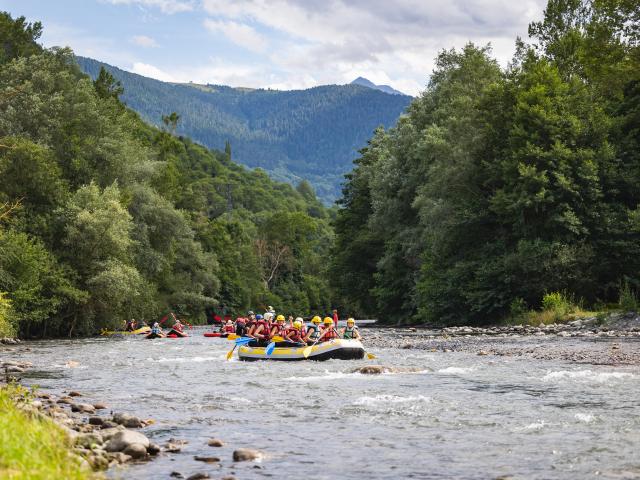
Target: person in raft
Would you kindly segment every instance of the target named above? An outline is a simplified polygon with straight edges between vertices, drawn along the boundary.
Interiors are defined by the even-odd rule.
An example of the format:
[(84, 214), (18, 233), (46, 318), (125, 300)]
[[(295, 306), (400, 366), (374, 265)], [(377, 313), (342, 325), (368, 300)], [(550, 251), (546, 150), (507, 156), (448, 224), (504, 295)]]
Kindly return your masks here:
[(354, 318), (349, 317), (346, 322), (346, 326), (341, 329), (341, 334), (343, 339), (353, 339), (360, 340), (361, 336), (355, 322)]
[(329, 341), (338, 338), (338, 334), (335, 329), (333, 319), (330, 317), (325, 317), (323, 321), (323, 326), (320, 337), (319, 342)]
[(248, 336), (253, 338), (257, 341), (257, 345), (266, 345), (270, 337), (270, 326), (268, 321), (261, 315), (256, 315), (256, 322)]
[(283, 337), (285, 333), (285, 320), (284, 316), (280, 314), (281, 315), (277, 315), (275, 324), (272, 325), (270, 333), (270, 338), (274, 338), (272, 337), (277, 336)]
[(158, 322), (155, 322), (152, 327), (150, 333), (153, 335), (157, 335), (163, 337), (165, 337), (165, 335), (162, 330)]
[(128, 321), (125, 321), (125, 326), (124, 331), (131, 332), (135, 330), (136, 330), (137, 326), (135, 319), (132, 319)]
[(304, 341), (309, 345), (313, 345), (319, 340), (321, 332), (320, 324), (322, 323), (322, 319), (318, 316), (314, 316), (311, 321), (307, 328), (306, 333), (304, 337)]
[(242, 317), (238, 317), (236, 318), (235, 327), (235, 334), (239, 336), (244, 336), (246, 331), (246, 319)]
[(297, 343), (303, 343), (302, 327), (303, 323), (299, 320), (294, 320), (292, 327), (287, 327), (284, 337), (286, 341)]

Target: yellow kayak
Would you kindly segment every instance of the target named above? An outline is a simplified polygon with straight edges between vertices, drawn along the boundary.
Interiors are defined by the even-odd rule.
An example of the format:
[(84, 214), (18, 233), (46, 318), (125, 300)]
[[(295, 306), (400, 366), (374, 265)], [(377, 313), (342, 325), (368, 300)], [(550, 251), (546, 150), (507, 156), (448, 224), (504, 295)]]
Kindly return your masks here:
[(138, 329), (131, 331), (114, 331), (102, 330), (100, 334), (100, 335), (104, 336), (123, 335), (141, 334), (148, 333), (152, 330), (149, 326), (145, 326)]

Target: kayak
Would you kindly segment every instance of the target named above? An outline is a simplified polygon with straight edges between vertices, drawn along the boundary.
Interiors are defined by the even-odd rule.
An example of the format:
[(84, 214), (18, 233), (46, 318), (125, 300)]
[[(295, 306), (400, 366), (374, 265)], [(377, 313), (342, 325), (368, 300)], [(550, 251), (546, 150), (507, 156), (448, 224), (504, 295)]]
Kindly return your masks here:
[(154, 333), (150, 333), (144, 337), (147, 339), (164, 338), (162, 335)]
[(220, 338), (228, 338), (226, 337), (230, 334), (226, 333), (216, 332), (207, 332), (203, 334), (205, 338), (206, 337), (213, 338), (211, 337)]
[(247, 345), (243, 345), (238, 348), (238, 355), (241, 360), (249, 361), (262, 360), (297, 361), (298, 360), (328, 360), (332, 359), (349, 360), (355, 360), (364, 358), (365, 352), (363, 345), (359, 340), (334, 339), (330, 341), (319, 343), (311, 347), (309, 354), (306, 358), (304, 354), (305, 347), (276, 347), (270, 355), (266, 355), (265, 347), (256, 347)]
[(167, 337), (170, 338), (177, 338), (188, 337), (189, 335), (183, 332), (179, 332), (175, 330), (172, 329), (168, 332)]
[(113, 331), (103, 330), (100, 334), (100, 335), (105, 336), (122, 335), (143, 334), (149, 333), (151, 331), (151, 327), (145, 326), (138, 329), (131, 331)]

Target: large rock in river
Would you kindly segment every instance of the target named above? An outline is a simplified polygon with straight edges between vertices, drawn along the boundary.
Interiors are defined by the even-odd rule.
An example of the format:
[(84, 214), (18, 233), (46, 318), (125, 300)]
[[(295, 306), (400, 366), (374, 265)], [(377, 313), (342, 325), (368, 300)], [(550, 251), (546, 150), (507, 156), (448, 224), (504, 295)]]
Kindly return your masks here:
[[(130, 445), (139, 444), (143, 446), (145, 450), (149, 447), (149, 439), (143, 434), (139, 432), (128, 430), (124, 430), (115, 434), (108, 442), (105, 449), (109, 452), (114, 452), (125, 451)], [(126, 452), (127, 456), (131, 453)]]

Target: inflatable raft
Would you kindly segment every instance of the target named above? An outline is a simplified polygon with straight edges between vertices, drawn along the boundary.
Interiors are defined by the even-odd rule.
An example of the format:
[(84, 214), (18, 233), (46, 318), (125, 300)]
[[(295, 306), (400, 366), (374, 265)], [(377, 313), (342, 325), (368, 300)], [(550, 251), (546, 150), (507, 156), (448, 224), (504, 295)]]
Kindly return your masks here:
[(249, 361), (262, 360), (296, 361), (297, 360), (328, 360), (332, 359), (349, 360), (363, 359), (365, 351), (361, 342), (358, 340), (335, 339), (330, 341), (319, 343), (311, 347), (308, 357), (303, 354), (306, 347), (276, 347), (270, 355), (265, 354), (265, 347), (254, 347), (247, 345), (243, 345), (238, 348), (238, 355), (241, 360)]
[(105, 336), (129, 335), (136, 334), (145, 334), (150, 332), (151, 328), (147, 326), (145, 326), (136, 330), (130, 331), (111, 331), (105, 330), (101, 331), (100, 335)]
[(228, 333), (214, 332), (206, 332), (202, 335), (204, 335), (204, 337), (226, 338), (228, 335)]

